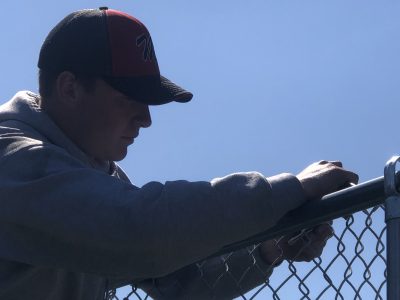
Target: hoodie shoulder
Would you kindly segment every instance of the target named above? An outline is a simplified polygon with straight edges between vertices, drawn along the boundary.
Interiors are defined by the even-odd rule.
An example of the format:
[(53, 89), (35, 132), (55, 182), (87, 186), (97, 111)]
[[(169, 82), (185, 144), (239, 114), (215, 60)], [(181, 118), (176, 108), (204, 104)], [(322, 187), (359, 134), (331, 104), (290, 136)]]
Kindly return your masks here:
[(17, 124), (21, 122), (11, 120), (4, 122), (0, 123), (0, 158), (6, 158), (20, 150), (26, 148), (30, 148), (34, 146), (42, 146), (46, 140), (40, 137), (40, 135), (32, 130), (29, 130), (29, 127), (25, 124)]

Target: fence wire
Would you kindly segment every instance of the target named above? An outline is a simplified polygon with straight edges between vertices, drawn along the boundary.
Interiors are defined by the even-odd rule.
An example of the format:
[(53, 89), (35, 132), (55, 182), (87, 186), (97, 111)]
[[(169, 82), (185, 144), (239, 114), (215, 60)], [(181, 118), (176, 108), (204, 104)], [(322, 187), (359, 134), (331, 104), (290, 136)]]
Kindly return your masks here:
[[(223, 295), (219, 294), (218, 289), (220, 285), (226, 285), (227, 281), (234, 284), (235, 291), (231, 294), (240, 295), (234, 299), (272, 299), (277, 300), (308, 299), (344, 300), (353, 299), (386, 299), (386, 228), (384, 220), (384, 206), (380, 205), (375, 207), (355, 213), (355, 214), (334, 220), (333, 227), (335, 232), (333, 236), (328, 242), (321, 256), (316, 258), (309, 262), (299, 262), (285, 261), (274, 269), (272, 274), (262, 266), (260, 266), (255, 256), (257, 246), (247, 247), (248, 265), (238, 273), (238, 269), (233, 271), (233, 252), (217, 258), (223, 266), (218, 276), (210, 277), (204, 267), (207, 261), (196, 264), (198, 280), (202, 282), (204, 289), (208, 289), (207, 297), (202, 296), (202, 299), (226, 299)], [(115, 290), (110, 290), (108, 294), (108, 300), (122, 300), (153, 299), (143, 291), (132, 285)], [(246, 277), (256, 274), (262, 278), (262, 283), (249, 291), (246, 282)], [(178, 299), (191, 299), (182, 297)], [(306, 242), (304, 247), (308, 247)], [(307, 238), (306, 234), (303, 238)]]

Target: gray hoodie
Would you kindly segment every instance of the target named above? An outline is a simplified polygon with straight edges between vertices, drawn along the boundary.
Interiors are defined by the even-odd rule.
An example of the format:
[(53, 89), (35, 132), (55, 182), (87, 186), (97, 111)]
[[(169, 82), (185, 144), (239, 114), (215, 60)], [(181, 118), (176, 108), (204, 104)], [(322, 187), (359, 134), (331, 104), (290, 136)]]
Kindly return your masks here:
[[(103, 299), (106, 288), (116, 287), (132, 281), (158, 299), (184, 299), (231, 298), (238, 294), (229, 283), (222, 284), (220, 289), (211, 293), (204, 291), (194, 263), (218, 251), (224, 246), (247, 238), (271, 227), (285, 214), (305, 201), (301, 185), (294, 175), (283, 174), (267, 178), (256, 172), (233, 174), (206, 182), (173, 181), (164, 183), (151, 182), (140, 188), (133, 185), (118, 165), (113, 162), (95, 163), (72, 142), (37, 104), (38, 96), (30, 92), (20, 92), (0, 109), (0, 299), (63, 300), (96, 300)], [(232, 255), (232, 271), (243, 269), (244, 256), (249, 257), (245, 249)], [(213, 276), (222, 270), (216, 266), (221, 258), (216, 258), (202, 264), (204, 273)], [(247, 290), (267, 279), (250, 274), (243, 284)], [(257, 264), (266, 270), (271, 268), (262, 262), (257, 251), (253, 251)], [(182, 279), (178, 289), (173, 287), (173, 282)]]

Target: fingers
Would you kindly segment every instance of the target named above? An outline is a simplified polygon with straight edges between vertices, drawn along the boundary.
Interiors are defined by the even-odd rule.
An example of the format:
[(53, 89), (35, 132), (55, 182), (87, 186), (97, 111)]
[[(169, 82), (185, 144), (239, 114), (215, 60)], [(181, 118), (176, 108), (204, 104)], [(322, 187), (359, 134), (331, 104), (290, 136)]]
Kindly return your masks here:
[(332, 227), (327, 223), (326, 224), (322, 224), (315, 227), (308, 237), (309, 238), (309, 242), (300, 255), (299, 254), (298, 260), (303, 259), (306, 261), (310, 261), (315, 258), (321, 255), (325, 246), (326, 246), (328, 240), (333, 236), (334, 232)]
[(355, 173), (351, 171), (343, 169), (342, 167), (335, 169), (337, 178), (341, 180), (342, 182), (342, 184), (338, 186), (341, 187), (348, 187), (352, 184), (349, 183), (357, 184), (359, 180), (359, 176)]
[[(341, 176), (342, 174), (346, 175), (344, 177), (346, 181), (345, 183), (350, 183), (357, 184), (359, 179), (359, 176), (355, 173), (348, 170), (343, 169), (343, 165), (341, 161), (330, 161), (322, 160), (317, 163), (320, 165), (326, 165), (327, 168), (334, 166), (338, 167), (341, 172)], [(346, 187), (350, 186), (351, 185), (346, 185)]]
[(351, 183), (356, 184), (359, 182), (359, 178), (358, 174), (348, 171), (346, 171), (350, 173), (349, 176), (349, 181), (347, 182)]
[(351, 171), (343, 169), (343, 165), (342, 162), (338, 161), (329, 161), (330, 164), (339, 167), (347, 176), (347, 182), (356, 184), (357, 182), (358, 184), (359, 177), (357, 174)]
[(321, 255), (323, 250), (326, 245), (328, 240), (334, 235), (334, 231), (331, 225), (331, 222), (327, 222), (316, 226), (311, 230), (307, 230), (305, 235), (298, 239), (293, 242), (295, 243), (288, 243), (291, 238), (286, 238), (281, 240), (280, 246), (283, 251), (283, 256), (287, 259), (295, 261), (310, 261), (315, 258)]
[(323, 223), (325, 224), (316, 225), (318, 226), (314, 227), (310, 237), (311, 241), (317, 241), (315, 242), (326, 241), (333, 236), (334, 232), (334, 231), (332, 227), (329, 223)]

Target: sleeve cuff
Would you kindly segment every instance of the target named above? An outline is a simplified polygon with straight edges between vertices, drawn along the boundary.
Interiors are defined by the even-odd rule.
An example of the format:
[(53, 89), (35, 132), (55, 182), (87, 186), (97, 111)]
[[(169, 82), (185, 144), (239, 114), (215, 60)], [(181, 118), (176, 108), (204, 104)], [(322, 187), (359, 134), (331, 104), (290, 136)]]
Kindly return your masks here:
[(303, 204), (306, 200), (305, 193), (301, 184), (297, 177), (291, 174), (287, 173), (284, 173), (267, 178), (272, 190), (273, 198), (277, 200), (274, 203), (274, 212), (277, 219), (279, 219), (289, 211)]

